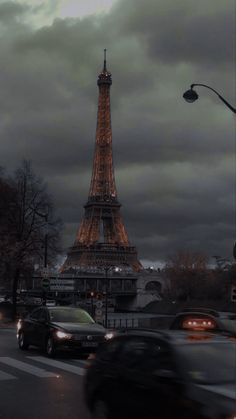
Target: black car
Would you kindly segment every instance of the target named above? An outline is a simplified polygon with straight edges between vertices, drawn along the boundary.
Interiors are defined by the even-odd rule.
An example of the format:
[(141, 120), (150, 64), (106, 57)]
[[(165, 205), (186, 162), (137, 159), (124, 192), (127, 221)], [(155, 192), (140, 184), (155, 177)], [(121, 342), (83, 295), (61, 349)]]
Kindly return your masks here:
[(179, 331), (149, 331), (135, 330), (117, 333), (115, 337), (104, 343), (88, 364), (84, 381), (84, 392), (87, 405), (93, 419), (140, 419), (236, 419), (236, 341), (233, 337), (203, 332), (198, 333)]
[(206, 330), (211, 331), (217, 333), (222, 332), (226, 332), (235, 336), (236, 338), (236, 313), (226, 312), (222, 311), (218, 311), (206, 308), (186, 308), (181, 313), (177, 313), (170, 326), (170, 329), (175, 330), (187, 330), (202, 331)]
[(90, 353), (96, 350), (100, 344), (104, 341), (106, 335), (106, 331), (104, 327), (96, 323), (87, 312), (79, 308), (71, 307), (43, 307), (45, 306), (33, 310), (25, 319), (20, 319), (17, 325), (17, 335), (19, 348), (23, 350), (27, 349), (31, 345), (38, 346), (44, 350), (49, 357), (55, 356), (56, 350), (76, 350), (85, 353)]

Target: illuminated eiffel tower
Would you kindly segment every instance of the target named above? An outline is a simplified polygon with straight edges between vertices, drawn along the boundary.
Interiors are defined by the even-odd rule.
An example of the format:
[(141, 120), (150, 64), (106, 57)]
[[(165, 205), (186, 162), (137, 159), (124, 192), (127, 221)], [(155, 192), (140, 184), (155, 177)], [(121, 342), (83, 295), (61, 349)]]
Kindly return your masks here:
[(73, 246), (69, 249), (66, 260), (61, 271), (65, 272), (72, 268), (76, 270), (83, 268), (116, 266), (122, 268), (126, 268), (136, 272), (141, 270), (142, 266), (137, 257), (137, 252), (135, 247), (130, 245), (121, 214), (121, 204), (118, 202), (115, 181), (113, 164), (112, 143), (111, 115), (110, 106), (110, 87), (112, 83), (111, 73), (107, 70), (106, 61), (106, 50), (104, 50), (104, 64), (103, 69), (99, 75), (97, 82), (99, 90), (97, 121), (95, 151), (94, 155), (93, 168), (88, 200), (85, 206), (85, 212)]

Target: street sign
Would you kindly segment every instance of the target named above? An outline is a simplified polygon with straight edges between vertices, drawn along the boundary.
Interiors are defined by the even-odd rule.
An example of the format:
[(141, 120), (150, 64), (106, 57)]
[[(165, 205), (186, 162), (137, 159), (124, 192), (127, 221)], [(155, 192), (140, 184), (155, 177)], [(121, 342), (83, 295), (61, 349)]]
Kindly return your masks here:
[(95, 305), (97, 309), (101, 309), (103, 306), (103, 302), (100, 300), (99, 300), (95, 302)]
[(94, 317), (96, 322), (101, 323), (102, 323), (103, 319), (103, 313), (102, 306), (99, 308), (97, 305), (98, 302), (96, 302), (95, 309)]
[(50, 280), (47, 278), (43, 278), (42, 281), (42, 286), (44, 290), (48, 290), (50, 287)]
[(45, 269), (44, 267), (41, 271), (41, 274), (42, 278), (48, 278), (49, 274), (49, 269), (45, 267)]
[(231, 289), (231, 301), (236, 303), (236, 286), (232, 286)]
[(102, 309), (100, 309), (96, 308), (95, 311), (95, 316), (98, 317), (102, 316), (103, 312), (102, 313)]

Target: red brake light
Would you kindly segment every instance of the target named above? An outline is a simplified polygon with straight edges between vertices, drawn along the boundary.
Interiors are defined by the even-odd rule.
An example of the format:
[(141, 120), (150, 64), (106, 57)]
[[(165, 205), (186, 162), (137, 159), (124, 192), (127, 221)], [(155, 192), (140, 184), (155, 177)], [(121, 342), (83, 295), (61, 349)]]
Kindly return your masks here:
[(195, 330), (202, 331), (216, 329), (216, 324), (214, 320), (209, 317), (210, 318), (204, 317), (205, 318), (197, 317), (187, 317), (183, 320), (182, 324), (182, 328), (186, 330)]
[(212, 336), (208, 335), (194, 334), (196, 335), (191, 335), (187, 336), (187, 339), (193, 341), (197, 341), (208, 340), (212, 338), (210, 337)]

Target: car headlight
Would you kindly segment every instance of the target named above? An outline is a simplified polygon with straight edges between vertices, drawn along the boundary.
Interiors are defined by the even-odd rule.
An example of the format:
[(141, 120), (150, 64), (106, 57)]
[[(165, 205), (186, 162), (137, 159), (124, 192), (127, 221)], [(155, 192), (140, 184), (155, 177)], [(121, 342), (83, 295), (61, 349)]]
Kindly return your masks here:
[(114, 333), (113, 332), (109, 332), (105, 334), (105, 339), (108, 340), (112, 339), (114, 337)]
[(56, 333), (57, 338), (62, 339), (70, 339), (72, 338), (72, 334), (57, 330)]

